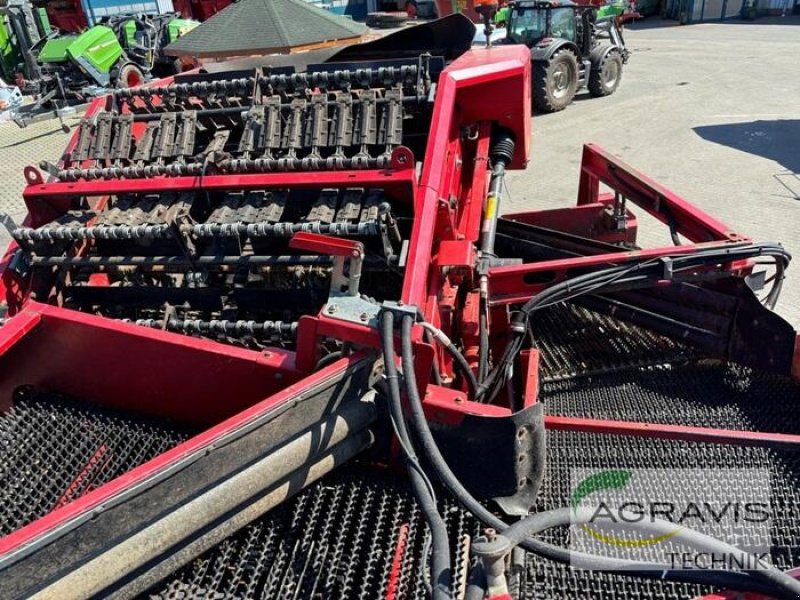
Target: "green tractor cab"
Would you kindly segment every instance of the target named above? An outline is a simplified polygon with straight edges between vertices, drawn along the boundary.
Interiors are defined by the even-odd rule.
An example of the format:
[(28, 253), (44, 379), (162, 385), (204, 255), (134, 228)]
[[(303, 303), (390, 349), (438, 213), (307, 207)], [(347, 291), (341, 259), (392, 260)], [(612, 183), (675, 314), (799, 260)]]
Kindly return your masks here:
[(160, 77), (172, 75), (180, 72), (181, 68), (180, 62), (163, 54), (163, 48), (198, 26), (200, 22), (182, 18), (178, 13), (161, 15), (122, 15), (109, 18), (106, 23), (114, 30), (117, 37), (122, 43), (124, 51), (139, 65), (156, 76)]
[(198, 26), (201, 22), (190, 19), (176, 18), (168, 22), (168, 43), (171, 43), (175, 41)]
[(18, 48), (14, 42), (13, 34), (0, 14), (0, 77), (12, 82), (15, 77), (15, 72), (16, 66), (22, 62), (22, 58), (19, 52)]
[(613, 18), (598, 20), (596, 7), (576, 4), (571, 2), (518, 0), (509, 4), (506, 43), (524, 44), (531, 49), (533, 68), (533, 101), (537, 109), (544, 112), (554, 112), (566, 108), (579, 90), (587, 88), (592, 96), (607, 96), (615, 92), (621, 80), (623, 65), (630, 56)]

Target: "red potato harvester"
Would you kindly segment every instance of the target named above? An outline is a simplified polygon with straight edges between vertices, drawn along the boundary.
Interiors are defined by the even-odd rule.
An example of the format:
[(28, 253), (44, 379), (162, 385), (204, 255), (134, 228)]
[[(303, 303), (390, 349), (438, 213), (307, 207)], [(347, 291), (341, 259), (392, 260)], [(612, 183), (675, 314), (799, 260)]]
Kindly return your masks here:
[[(797, 333), (773, 311), (789, 257), (778, 243), (755, 243), (592, 144), (584, 148), (577, 202), (573, 207), (503, 215), (504, 171), (525, 168), (531, 152), (530, 55), (525, 46), (470, 48), (474, 27), (457, 15), (331, 55), (323, 62), (184, 74), (148, 87), (121, 90), (92, 104), (59, 163), (26, 168), (28, 220), (16, 230), (2, 265), (3, 326), (0, 330), (0, 598), (15, 598), (682, 598), (793, 598), (799, 587), (790, 570), (800, 565), (800, 428)], [(570, 472), (575, 469), (762, 469), (770, 475), (772, 563), (753, 570), (676, 569), (657, 564), (631, 572), (628, 559), (580, 554), (566, 545)], [(635, 208), (659, 219), (673, 244), (649, 249), (638, 246)], [(707, 537), (695, 543), (713, 549), (724, 543)], [(749, 483), (735, 477), (724, 484), (738, 490)]]

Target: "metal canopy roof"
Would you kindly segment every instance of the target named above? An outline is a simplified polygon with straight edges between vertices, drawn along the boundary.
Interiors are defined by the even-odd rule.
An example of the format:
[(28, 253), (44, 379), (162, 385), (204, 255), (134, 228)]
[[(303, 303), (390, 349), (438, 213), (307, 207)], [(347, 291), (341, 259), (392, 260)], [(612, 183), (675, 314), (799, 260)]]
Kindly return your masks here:
[(168, 46), (165, 50), (166, 54), (173, 56), (189, 55), (196, 57), (222, 57), (287, 53), (296, 49), (305, 49), (323, 46), (341, 40), (351, 40), (359, 38), (367, 30), (365, 26), (311, 5), (304, 0), (238, 0)]

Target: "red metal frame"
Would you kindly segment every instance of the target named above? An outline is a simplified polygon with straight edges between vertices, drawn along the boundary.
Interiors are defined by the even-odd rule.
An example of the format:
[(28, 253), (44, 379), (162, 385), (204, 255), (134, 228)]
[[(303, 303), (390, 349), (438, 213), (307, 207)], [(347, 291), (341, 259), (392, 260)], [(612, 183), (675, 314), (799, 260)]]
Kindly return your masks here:
[[(506, 218), (580, 235), (590, 235), (597, 240), (594, 232), (601, 231), (605, 240), (633, 242), (635, 238), (635, 223), (614, 235), (609, 235), (604, 209), (613, 203), (614, 194), (601, 193), (600, 184), (604, 184), (670, 227), (693, 243), (662, 247), (545, 261), (517, 266), (496, 267), (489, 270), (491, 305), (504, 305), (522, 302), (554, 283), (562, 281), (581, 268), (618, 264), (670, 255), (685, 255), (712, 248), (750, 241), (748, 237), (741, 235), (684, 199), (594, 144), (584, 146), (576, 209), (514, 214)], [(740, 261), (727, 265), (729, 271), (743, 273), (751, 265)], [(577, 222), (573, 221), (573, 213), (579, 218)]]
[[(289, 402), (316, 384), (340, 373), (357, 358), (352, 356), (314, 373), (319, 338), (331, 337), (362, 347), (379, 348), (380, 340), (374, 328), (322, 314), (300, 318), (296, 353), (273, 349), (256, 352), (110, 320), (29, 301), (0, 332), (0, 398), (9, 398), (15, 385), (24, 381), (118, 406), (136, 406), (145, 411), (212, 426), (208, 430), (116, 480), (0, 540), (0, 554), (105, 503), (125, 489), (140, 482), (276, 406)], [(392, 161), (391, 168), (382, 170), (247, 174), (62, 182), (30, 182), (23, 195), (30, 214), (27, 224), (39, 225), (66, 211), (75, 197), (91, 197), (101, 205), (108, 196), (129, 192), (328, 187), (381, 187), (399, 202), (413, 203), (414, 218), (401, 301), (419, 308), (428, 321), (466, 342), (465, 355), (473, 354), (478, 337), (464, 330), (477, 322), (474, 290), (463, 305), (458, 293), (463, 282), (475, 288), (474, 274), (487, 181), (492, 123), (500, 123), (515, 132), (517, 144), (511, 168), (524, 168), (530, 152), (530, 57), (527, 49), (518, 45), (467, 52), (440, 75), (425, 159), (419, 182), (411, 162)], [(505, 331), (508, 305), (525, 300), (579, 270), (716, 248), (749, 240), (595, 145), (584, 147), (577, 207), (510, 216), (516, 220), (615, 243), (635, 243), (637, 225), (632, 212), (621, 229), (609, 228), (606, 216), (615, 196), (601, 191), (602, 183), (673, 228), (692, 243), (488, 269), (492, 330)], [(800, 434), (740, 431), (559, 416), (545, 418), (548, 429), (731, 444), (799, 447)], [(455, 426), (469, 414), (501, 418), (509, 416), (512, 408), (470, 401), (463, 391), (428, 382), (433, 363), (446, 378), (454, 374), (448, 355), (422, 342), (415, 330), (417, 372), (427, 418)], [(539, 353), (533, 349), (522, 354), (524, 407), (537, 403)], [(342, 256), (355, 250), (352, 242), (299, 233), (294, 242), (304, 248)], [(25, 301), (23, 285), (4, 273), (6, 292), (12, 313)], [(800, 380), (800, 340), (798, 336), (793, 375)], [(742, 262), (726, 265), (727, 270), (744, 274), (750, 265)], [(135, 360), (142, 377), (130, 379), (130, 363)], [(88, 114), (97, 110), (104, 100), (97, 99)], [(73, 136), (66, 153), (73, 151), (77, 138)], [(222, 396), (236, 400), (223, 403), (213, 401)], [(221, 388), (236, 380), (235, 391)], [(405, 549), (399, 544), (395, 564)]]
[[(220, 438), (243, 427), (278, 406), (294, 402), (297, 397), (327, 380), (340, 374), (364, 357), (359, 353), (342, 359), (319, 371), (302, 377), (292, 369), (292, 353), (259, 353), (205, 340), (186, 337), (119, 323), (110, 323), (107, 319), (36, 303), (31, 303), (3, 329), (0, 338), (0, 367), (4, 371), (2, 379), (5, 386), (13, 385), (9, 377), (28, 383), (56, 382), (60, 391), (67, 379), (59, 379), (60, 374), (72, 373), (73, 386), (89, 386), (95, 391), (85, 396), (105, 405), (116, 405), (125, 387), (146, 385), (152, 394), (161, 384), (171, 385), (169, 401), (151, 402), (127, 402), (125, 406), (153, 414), (169, 410), (172, 418), (211, 425), (208, 429), (107, 484), (61, 507), (7, 536), (0, 538), (0, 555), (27, 544), (51, 530), (110, 502), (118, 495), (175, 465), (188, 455), (213, 446)], [(17, 371), (27, 337), (35, 344), (38, 330), (67, 331), (72, 338), (76, 337), (70, 326), (79, 326), (83, 338), (82, 349), (53, 347), (36, 356), (43, 381), (27, 381), (26, 374)], [(124, 352), (129, 360), (135, 357), (139, 370), (148, 352), (152, 353), (149, 366), (161, 368), (142, 377), (130, 377), (130, 364), (118, 355)], [(217, 409), (202, 416), (203, 398), (213, 397), (213, 391), (204, 387), (225, 384), (227, 391), (216, 395)], [(42, 357), (59, 351), (72, 362), (60, 368)], [(267, 390), (259, 394), (245, 393), (243, 377)], [(108, 364), (97, 364), (107, 354), (108, 363), (116, 362), (120, 370), (125, 369), (126, 377), (107, 371)], [(106, 380), (115, 385), (115, 394), (108, 396), (98, 387)], [(181, 397), (192, 400), (181, 414), (174, 413)], [(236, 377), (230, 375), (238, 362), (244, 367)], [(184, 368), (191, 368), (188, 378), (179, 376)], [(180, 355), (183, 351), (190, 360), (184, 365)], [(226, 378), (216, 376), (221, 369), (225, 371)]]
[(678, 233), (697, 243), (715, 240), (744, 241), (751, 239), (737, 233), (726, 225), (691, 203), (595, 144), (584, 145), (577, 202), (578, 206), (597, 202), (601, 183), (624, 195), (627, 199), (668, 225), (671, 223), (665, 216), (670, 213)]

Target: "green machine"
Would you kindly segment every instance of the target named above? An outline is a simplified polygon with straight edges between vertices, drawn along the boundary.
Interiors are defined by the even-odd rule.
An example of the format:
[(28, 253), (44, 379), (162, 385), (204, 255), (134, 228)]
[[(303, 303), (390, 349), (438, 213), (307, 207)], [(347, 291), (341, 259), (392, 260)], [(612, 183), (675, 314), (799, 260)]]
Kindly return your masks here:
[(163, 49), (168, 45), (198, 26), (200, 22), (189, 19), (185, 19), (178, 13), (158, 15), (123, 15), (111, 17), (105, 22), (114, 30), (126, 53), (153, 75), (160, 77), (171, 75), (181, 71), (180, 62), (163, 54)]
[(24, 127), (38, 113), (54, 111), (59, 117), (64, 107), (83, 103), (113, 87), (135, 87), (154, 77), (167, 76), (180, 71), (180, 63), (162, 53), (164, 47), (199, 24), (175, 14), (159, 15), (119, 15), (111, 17), (79, 34), (65, 34), (49, 30), (49, 24), (23, 4), (0, 8), (0, 72), (5, 80), (16, 82), (24, 93), (36, 97), (35, 103), (26, 106), (17, 122)]

